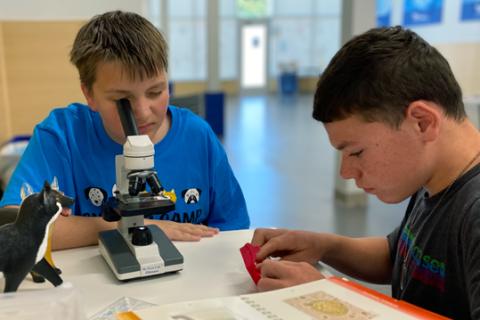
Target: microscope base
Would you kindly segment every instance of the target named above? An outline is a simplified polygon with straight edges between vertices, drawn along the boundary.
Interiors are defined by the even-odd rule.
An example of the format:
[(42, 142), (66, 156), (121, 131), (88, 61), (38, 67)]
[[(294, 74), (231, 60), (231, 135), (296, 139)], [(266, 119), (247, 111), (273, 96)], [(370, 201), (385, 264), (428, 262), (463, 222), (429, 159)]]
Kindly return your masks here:
[(150, 263), (143, 265), (139, 262), (127, 244), (125, 239), (117, 229), (99, 232), (99, 248), (100, 252), (115, 275), (120, 280), (126, 280), (135, 278), (139, 278), (157, 275), (165, 273), (178, 271), (183, 269), (183, 257), (178, 250), (162, 231), (156, 225), (147, 225), (152, 234), (153, 242), (157, 244), (161, 260), (154, 264)]

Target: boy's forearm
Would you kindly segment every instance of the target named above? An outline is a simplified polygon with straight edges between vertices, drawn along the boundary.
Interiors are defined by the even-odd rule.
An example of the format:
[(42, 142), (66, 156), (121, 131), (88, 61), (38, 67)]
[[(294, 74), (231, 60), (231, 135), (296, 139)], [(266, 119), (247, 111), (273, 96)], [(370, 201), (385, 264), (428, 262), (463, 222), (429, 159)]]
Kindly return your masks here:
[(325, 240), (332, 244), (321, 261), (325, 263), (339, 271), (353, 277), (370, 282), (383, 284), (390, 283), (391, 279), (392, 266), (391, 263), (388, 243), (386, 238), (382, 237), (376, 237), (354, 238), (346, 237), (333, 234), (327, 234)]
[(116, 228), (116, 223), (112, 222), (108, 222), (99, 217), (94, 217), (72, 216), (73, 215), (67, 217), (59, 216), (55, 222), (53, 227), (52, 246), (53, 250), (57, 250), (96, 245), (98, 242), (98, 232), (105, 230)]

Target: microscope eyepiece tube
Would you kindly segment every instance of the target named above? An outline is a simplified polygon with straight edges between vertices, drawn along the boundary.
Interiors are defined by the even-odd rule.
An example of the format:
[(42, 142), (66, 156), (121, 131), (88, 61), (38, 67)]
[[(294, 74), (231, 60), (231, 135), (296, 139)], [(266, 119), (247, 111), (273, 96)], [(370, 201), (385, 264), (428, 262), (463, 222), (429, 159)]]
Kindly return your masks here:
[(139, 135), (138, 129), (134, 118), (131, 105), (129, 100), (125, 98), (116, 101), (117, 107), (117, 111), (119, 115), (122, 125), (125, 136)]

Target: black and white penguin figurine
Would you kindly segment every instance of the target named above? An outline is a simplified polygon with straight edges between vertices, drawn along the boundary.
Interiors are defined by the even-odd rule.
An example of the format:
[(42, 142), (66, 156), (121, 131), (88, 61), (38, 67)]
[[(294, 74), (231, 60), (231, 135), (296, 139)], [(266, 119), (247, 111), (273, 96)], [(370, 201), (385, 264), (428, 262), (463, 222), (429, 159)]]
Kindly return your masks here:
[(62, 212), (63, 207), (68, 207), (72, 205), (74, 201), (57, 190), (52, 189), (47, 181), (40, 193), (34, 193), (26, 197), (22, 202), (17, 216), (14, 222), (0, 226), (0, 270), (3, 274), (5, 279), (5, 285), (4, 292), (14, 292), (29, 272), (33, 271), (44, 277), (55, 286), (62, 284), (62, 280), (53, 266), (45, 259), (48, 243), (48, 238), (51, 225)]

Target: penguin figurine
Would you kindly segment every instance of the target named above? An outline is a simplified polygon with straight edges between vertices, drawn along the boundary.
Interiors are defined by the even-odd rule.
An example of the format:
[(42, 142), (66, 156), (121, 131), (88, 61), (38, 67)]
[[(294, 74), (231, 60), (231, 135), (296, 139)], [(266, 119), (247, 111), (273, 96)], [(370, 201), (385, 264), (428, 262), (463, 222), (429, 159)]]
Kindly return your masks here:
[[(47, 247), (45, 254), (45, 259), (54, 269), (57, 273), (59, 276), (61, 273), (61, 269), (57, 268), (55, 264), (51, 253), (52, 251), (52, 227), (50, 227), (48, 232)], [(45, 282), (45, 278), (41, 275), (35, 271), (31, 271), (30, 274), (34, 283), (41, 283)]]
[(22, 202), (15, 221), (4, 225), (0, 227), (0, 271), (4, 273), (5, 283), (4, 292), (15, 292), (20, 284), (28, 273), (33, 271), (45, 278), (55, 286), (59, 285), (63, 282), (54, 267), (49, 263), (45, 257), (47, 251), (49, 235), (51, 226), (57, 217), (61, 214), (63, 207), (70, 207), (73, 203), (73, 199), (66, 196), (51, 187), (46, 181), (41, 192), (28, 195)]

